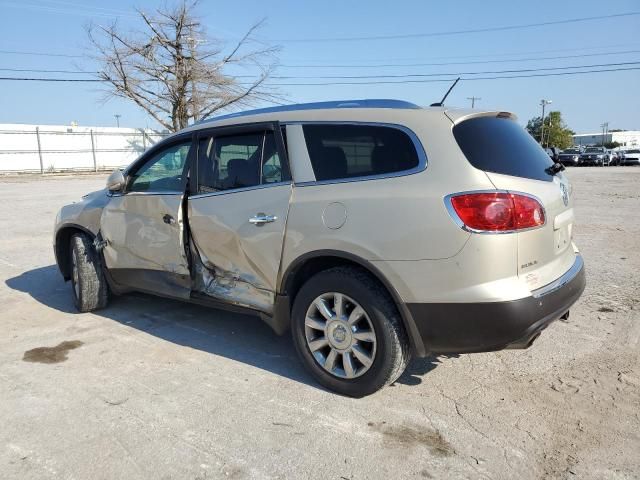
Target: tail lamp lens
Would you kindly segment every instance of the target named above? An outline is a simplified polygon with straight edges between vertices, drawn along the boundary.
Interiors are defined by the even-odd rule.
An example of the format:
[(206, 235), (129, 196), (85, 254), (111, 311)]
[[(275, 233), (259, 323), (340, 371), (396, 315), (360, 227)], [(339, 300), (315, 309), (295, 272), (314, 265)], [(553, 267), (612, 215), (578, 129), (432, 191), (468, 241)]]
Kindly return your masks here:
[(451, 204), (457, 215), (467, 228), (479, 231), (494, 232), (502, 232), (537, 227), (545, 223), (544, 209), (540, 203), (535, 199), (525, 195), (502, 192), (486, 193), (482, 192), (457, 195), (450, 198)]

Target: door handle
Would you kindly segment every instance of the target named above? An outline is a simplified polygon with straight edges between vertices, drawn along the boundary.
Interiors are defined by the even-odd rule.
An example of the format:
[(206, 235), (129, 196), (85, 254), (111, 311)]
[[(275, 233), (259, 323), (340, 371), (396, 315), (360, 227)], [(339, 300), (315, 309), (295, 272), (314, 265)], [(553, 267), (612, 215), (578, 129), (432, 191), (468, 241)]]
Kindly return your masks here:
[(261, 226), (265, 224), (266, 223), (270, 223), (276, 221), (278, 217), (273, 215), (267, 215), (263, 213), (259, 213), (254, 216), (250, 218), (249, 217), (249, 222), (254, 225), (257, 226)]
[(175, 221), (174, 217), (168, 214), (163, 215), (163, 219), (164, 223), (169, 224), (174, 224), (175, 222)]

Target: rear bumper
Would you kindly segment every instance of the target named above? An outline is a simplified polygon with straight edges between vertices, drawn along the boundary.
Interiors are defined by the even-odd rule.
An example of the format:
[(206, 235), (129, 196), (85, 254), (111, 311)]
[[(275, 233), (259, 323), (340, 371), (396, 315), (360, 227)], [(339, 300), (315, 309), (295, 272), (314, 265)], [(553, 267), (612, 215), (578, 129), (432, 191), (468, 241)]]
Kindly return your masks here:
[(427, 351), (431, 353), (466, 353), (492, 351), (508, 348), (527, 348), (550, 323), (564, 315), (578, 299), (584, 290), (586, 282), (582, 257), (578, 254), (572, 267), (562, 276), (550, 284), (532, 292), (531, 296), (513, 301), (478, 303), (419, 303), (407, 304)]

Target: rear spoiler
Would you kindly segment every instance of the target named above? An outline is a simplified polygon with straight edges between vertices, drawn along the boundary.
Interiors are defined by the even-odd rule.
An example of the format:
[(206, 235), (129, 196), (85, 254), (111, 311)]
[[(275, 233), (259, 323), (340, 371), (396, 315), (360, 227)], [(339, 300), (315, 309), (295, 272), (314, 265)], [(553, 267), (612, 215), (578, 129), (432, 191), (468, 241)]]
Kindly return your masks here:
[(517, 116), (511, 112), (501, 111), (481, 111), (469, 109), (448, 109), (443, 112), (452, 122), (454, 124), (460, 123), (460, 122), (471, 118), (478, 117), (488, 116), (502, 118), (507, 118), (513, 120), (517, 120)]

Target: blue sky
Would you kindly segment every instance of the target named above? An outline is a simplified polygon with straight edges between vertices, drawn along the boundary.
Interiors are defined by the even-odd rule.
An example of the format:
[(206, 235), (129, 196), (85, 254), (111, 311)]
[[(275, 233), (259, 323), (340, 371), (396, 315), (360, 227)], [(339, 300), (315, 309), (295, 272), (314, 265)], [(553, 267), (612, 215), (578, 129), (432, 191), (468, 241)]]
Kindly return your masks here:
[[(291, 41), (298, 39), (388, 35), (467, 30), (640, 11), (638, 0), (525, 2), (515, 1), (363, 1), (325, 0), (321, 2), (236, 0), (232, 2), (202, 0), (198, 8), (210, 34), (223, 39), (239, 37), (251, 24), (264, 17), (268, 21), (259, 34), (261, 40), (281, 46), (280, 59), (281, 65), (346, 64), (351, 68), (323, 68), (281, 67), (276, 75), (370, 75), (489, 71), (630, 62), (640, 62), (640, 15), (578, 23), (492, 32), (386, 40), (301, 42)], [(552, 108), (560, 110), (571, 128), (579, 132), (598, 131), (601, 123), (608, 120), (610, 128), (640, 129), (640, 70), (573, 76), (469, 81), (458, 84), (446, 104), (468, 107), (470, 96), (482, 97), (476, 108), (495, 108), (515, 112), (522, 122), (540, 113), (540, 98), (552, 99)], [(132, 13), (133, 6), (150, 11), (165, 0), (112, 0), (108, 2), (72, 0), (0, 0), (3, 26), (0, 30), (0, 49), (78, 55), (86, 54), (86, 23), (107, 23), (116, 18), (123, 29), (139, 25)], [(78, 124), (97, 126), (115, 126), (114, 114), (120, 114), (122, 126), (154, 128), (158, 125), (136, 106), (121, 100), (103, 101), (104, 94), (96, 84), (5, 82), (0, 82), (0, 123)], [(424, 105), (439, 100), (449, 86), (444, 82), (386, 85), (284, 86), (279, 92), (292, 102), (361, 98), (400, 98)], [(88, 59), (0, 53), (0, 68), (93, 70), (96, 66)], [(363, 68), (356, 65), (387, 63), (421, 63), (456, 62), (460, 65)], [(0, 71), (0, 76), (42, 76), (46, 74)], [(578, 55), (591, 55), (573, 58), (539, 60), (540, 57)], [(522, 58), (538, 60), (512, 62)]]

